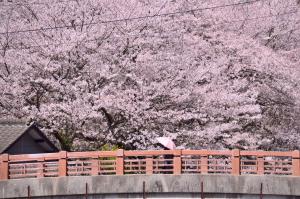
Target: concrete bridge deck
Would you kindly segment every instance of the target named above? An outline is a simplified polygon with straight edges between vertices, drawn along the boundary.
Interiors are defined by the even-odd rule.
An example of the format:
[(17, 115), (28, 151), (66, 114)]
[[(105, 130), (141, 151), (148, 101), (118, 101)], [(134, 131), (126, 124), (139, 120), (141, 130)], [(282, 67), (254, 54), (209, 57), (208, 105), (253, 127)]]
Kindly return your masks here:
[(274, 176), (260, 176), (256, 175), (248, 176), (217, 175), (218, 174), (208, 175), (195, 174), (171, 175), (144, 175), (110, 176), (77, 176), (45, 178), (23, 179), (8, 180), (0, 181), (0, 198), (46, 198), (58, 199), (67, 198), (89, 198), (94, 199), (99, 198), (103, 199), (122, 198), (154, 198), (158, 199), (169, 198), (176, 198), (180, 199), (187, 198), (235, 198), (252, 199), (252, 198), (277, 199), (300, 198), (300, 177)]

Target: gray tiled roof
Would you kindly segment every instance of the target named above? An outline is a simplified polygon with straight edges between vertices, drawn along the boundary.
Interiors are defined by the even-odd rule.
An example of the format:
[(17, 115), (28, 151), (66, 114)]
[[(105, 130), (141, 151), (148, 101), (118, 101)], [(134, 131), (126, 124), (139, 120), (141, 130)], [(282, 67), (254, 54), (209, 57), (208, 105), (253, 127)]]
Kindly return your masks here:
[(0, 153), (3, 153), (5, 150), (6, 149), (22, 135), (29, 126), (24, 122), (22, 121), (2, 120), (0, 120)]

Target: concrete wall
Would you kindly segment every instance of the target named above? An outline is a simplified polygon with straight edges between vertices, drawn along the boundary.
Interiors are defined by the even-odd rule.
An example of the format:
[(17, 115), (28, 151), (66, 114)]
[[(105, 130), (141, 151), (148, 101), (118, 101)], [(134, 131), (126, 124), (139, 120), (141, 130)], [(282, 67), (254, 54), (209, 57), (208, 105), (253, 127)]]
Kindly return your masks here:
[(85, 198), (86, 188), (90, 199), (95, 198), (111, 199), (114, 198), (143, 198), (143, 181), (145, 184), (146, 198), (160, 199), (161, 198), (176, 198), (180, 199), (187, 198), (201, 198), (201, 182), (203, 182), (203, 190), (206, 198), (237, 198), (250, 199), (259, 198), (262, 182), (264, 199), (275, 199), (296, 198), (300, 199), (300, 177), (250, 176), (211, 175), (189, 175), (138, 175), (116, 176), (89, 176), (69, 177), (51, 178), (29, 179), (10, 180), (6, 181), (0, 181), (0, 198), (15, 198), (28, 196), (28, 186), (30, 186), (30, 193), (31, 197), (60, 199), (65, 198)]
[[(38, 197), (41, 199), (86, 199), (84, 198), (91, 199), (143, 199), (143, 195), (141, 194), (113, 194), (109, 195), (105, 194), (107, 195), (94, 195), (86, 197), (85, 195), (77, 196), (67, 196), (51, 197)], [(145, 198), (148, 199), (202, 199), (201, 194), (195, 193), (171, 193), (155, 194), (151, 193), (149, 194), (145, 194)], [(208, 199), (260, 199), (260, 195), (256, 195), (234, 194), (217, 194), (205, 193), (204, 195), (203, 193), (203, 198)], [(281, 196), (267, 195), (263, 195), (263, 199), (299, 199), (299, 197), (295, 196)]]

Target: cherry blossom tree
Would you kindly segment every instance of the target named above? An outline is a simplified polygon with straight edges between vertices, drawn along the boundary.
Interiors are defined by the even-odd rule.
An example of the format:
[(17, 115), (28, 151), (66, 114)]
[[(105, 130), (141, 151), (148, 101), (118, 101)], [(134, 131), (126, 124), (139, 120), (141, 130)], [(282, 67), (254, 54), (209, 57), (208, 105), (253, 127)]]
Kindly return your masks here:
[(5, 6), (0, 7), (0, 42), (1, 46), (0, 75), (0, 117), (26, 118), (35, 121), (66, 150), (96, 150), (107, 143), (128, 149), (140, 149), (152, 147), (156, 136), (171, 136), (176, 140), (176, 144), (189, 148), (232, 148), (236, 147), (244, 149), (296, 149), (299, 145), (299, 59), (299, 45), (296, 41), (300, 33), (297, 29), (299, 22), (299, 2), (294, 0), (284, 1), (277, 0), (257, 1), (200, 1), (186, 0), (176, 1), (116, 0), (99, 1), (95, 0), (79, 1), (64, 1), (57, 2), (37, 1), (2, 2)]

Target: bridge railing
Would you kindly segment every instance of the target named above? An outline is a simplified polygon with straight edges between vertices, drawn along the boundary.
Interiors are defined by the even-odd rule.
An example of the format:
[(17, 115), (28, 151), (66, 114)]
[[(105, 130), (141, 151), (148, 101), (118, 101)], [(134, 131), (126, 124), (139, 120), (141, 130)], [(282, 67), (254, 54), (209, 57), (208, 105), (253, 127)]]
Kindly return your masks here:
[(14, 155), (2, 154), (0, 158), (0, 177), (2, 180), (23, 178), (33, 178), (71, 176), (100, 175), (119, 175), (142, 174), (176, 174), (174, 175), (194, 173), (209, 174), (246, 175), (281, 175), (300, 176), (300, 151), (295, 151), (281, 152), (259, 151), (221, 150), (160, 150), (138, 151), (127, 151), (120, 149), (116, 151), (71, 152), (62, 151), (57, 153)]

